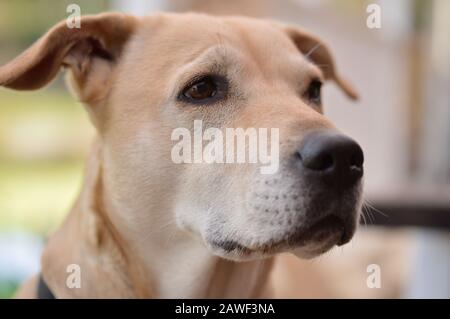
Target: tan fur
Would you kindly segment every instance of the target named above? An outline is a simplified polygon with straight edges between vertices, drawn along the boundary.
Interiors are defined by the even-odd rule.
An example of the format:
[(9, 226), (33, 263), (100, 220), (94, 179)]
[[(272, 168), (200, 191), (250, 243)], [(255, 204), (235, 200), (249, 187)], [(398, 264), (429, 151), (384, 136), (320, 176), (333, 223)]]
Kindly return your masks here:
[[(210, 59), (225, 59), (230, 67), (234, 82), (246, 93), (230, 102), (238, 109), (242, 99), (249, 102), (244, 110), (204, 109), (200, 115), (208, 126), (253, 127), (281, 127), (281, 137), (296, 136), (297, 142), (310, 130), (334, 127), (324, 116), (301, 101), (297, 94), (311, 77), (333, 79), (351, 98), (356, 98), (356, 92), (337, 72), (328, 48), (315, 37), (303, 30), (273, 22), (236, 17), (219, 18), (194, 14), (159, 14), (139, 19), (121, 14), (110, 13), (82, 18), (81, 29), (68, 29), (63, 21), (53, 28), (26, 52), (0, 69), (0, 84), (9, 88), (23, 90), (40, 88), (54, 78), (61, 67), (67, 67), (73, 92), (84, 102), (98, 134), (86, 168), (86, 175), (81, 194), (63, 225), (50, 239), (42, 258), (42, 275), (57, 298), (126, 297), (146, 298), (153, 297), (253, 297), (269, 296), (267, 280), (273, 258), (237, 263), (211, 255), (196, 237), (175, 227), (174, 216), (178, 204), (187, 198), (194, 198), (200, 204), (208, 201), (210, 195), (205, 189), (216, 192), (213, 167), (198, 171), (185, 165), (175, 166), (170, 160), (170, 132), (174, 127), (191, 125), (191, 119), (201, 111), (163, 107), (180, 79), (202, 69)], [(82, 271), (82, 288), (70, 290), (65, 284), (67, 275), (66, 266), (73, 263), (80, 264)], [(31, 297), (36, 285), (34, 280), (25, 285), (16, 297)], [(223, 167), (221, 172), (240, 175), (250, 172), (247, 166), (236, 173), (233, 168)], [(307, 54), (318, 42), (321, 46), (309, 56), (311, 64), (299, 54)], [(235, 177), (235, 192), (248, 187)], [(109, 60), (97, 55), (98, 50), (109, 55)], [(203, 56), (206, 62), (197, 61)]]

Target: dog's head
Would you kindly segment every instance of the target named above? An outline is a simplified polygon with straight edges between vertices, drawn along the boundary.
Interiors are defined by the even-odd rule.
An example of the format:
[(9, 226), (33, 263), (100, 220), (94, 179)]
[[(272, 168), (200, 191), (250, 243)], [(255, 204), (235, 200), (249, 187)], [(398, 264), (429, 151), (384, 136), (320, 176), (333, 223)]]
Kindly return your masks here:
[[(0, 84), (10, 88), (23, 90), (40, 88), (53, 79), (61, 67), (68, 67), (73, 90), (85, 104), (101, 141), (101, 159), (109, 206), (117, 212), (130, 231), (152, 232), (157, 227), (172, 223), (180, 230), (197, 235), (215, 254), (235, 260), (263, 257), (282, 251), (291, 251), (302, 257), (310, 258), (349, 241), (358, 223), (361, 199), (363, 153), (357, 143), (337, 131), (322, 113), (321, 86), (324, 81), (332, 80), (351, 98), (356, 98), (354, 91), (338, 74), (328, 47), (317, 38), (302, 30), (274, 22), (236, 17), (213, 17), (195, 14), (160, 14), (140, 19), (120, 14), (103, 14), (81, 18), (81, 29), (69, 29), (65, 23), (58, 24), (22, 55), (0, 69)], [(238, 144), (226, 139), (226, 129), (268, 129), (268, 135), (259, 135), (256, 154), (261, 156), (261, 139), (267, 138), (269, 150), (279, 149), (276, 168), (268, 174), (262, 174), (262, 162), (248, 160), (243, 163), (196, 163), (195, 155), (200, 145), (207, 149), (208, 141), (193, 123), (200, 119), (205, 133), (212, 127), (223, 133), (223, 143), (214, 144), (238, 152)], [(194, 139), (188, 141), (181, 153), (188, 155), (192, 163), (178, 163), (174, 158), (174, 148), (184, 141), (174, 141), (174, 131), (182, 129)], [(212, 147), (215, 154), (230, 150)], [(256, 145), (244, 145), (246, 151)], [(195, 136), (204, 138), (197, 144)]]

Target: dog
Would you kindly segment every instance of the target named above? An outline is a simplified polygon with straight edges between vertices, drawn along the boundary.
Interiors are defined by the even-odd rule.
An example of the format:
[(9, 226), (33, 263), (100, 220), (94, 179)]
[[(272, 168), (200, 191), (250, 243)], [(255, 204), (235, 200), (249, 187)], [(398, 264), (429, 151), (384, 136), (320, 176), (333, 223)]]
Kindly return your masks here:
[[(356, 142), (338, 131), (323, 114), (321, 102), (321, 84), (331, 79), (352, 99), (358, 98), (355, 90), (338, 72), (328, 46), (315, 36), (300, 28), (274, 21), (232, 16), (217, 17), (194, 13), (159, 13), (140, 18), (120, 13), (104, 13), (81, 18), (81, 28), (68, 28), (65, 22), (57, 24), (21, 55), (0, 68), (0, 85), (14, 90), (35, 90), (47, 85), (62, 68), (66, 68), (71, 91), (84, 104), (97, 133), (87, 163), (82, 190), (63, 225), (50, 237), (42, 256), (41, 273), (30, 279), (20, 289), (17, 298), (37, 298), (42, 285), (54, 298), (224, 298), (271, 297), (270, 269), (277, 254), (287, 252), (302, 258), (312, 258), (351, 240), (358, 223), (362, 202), (363, 152)], [(276, 174), (262, 175), (257, 164), (176, 164), (171, 159), (171, 132), (179, 126), (193, 130), (193, 122), (201, 119), (205, 127), (226, 128), (279, 128), (280, 166)], [(69, 264), (80, 268), (80, 284), (75, 288), (67, 284)]]

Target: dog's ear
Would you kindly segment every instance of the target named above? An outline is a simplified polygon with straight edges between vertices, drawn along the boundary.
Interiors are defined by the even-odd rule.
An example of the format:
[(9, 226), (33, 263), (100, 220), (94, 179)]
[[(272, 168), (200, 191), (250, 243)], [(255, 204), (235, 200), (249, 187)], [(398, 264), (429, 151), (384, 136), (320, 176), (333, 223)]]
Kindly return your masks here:
[(322, 71), (325, 79), (331, 79), (346, 93), (348, 97), (354, 100), (358, 99), (358, 95), (352, 85), (345, 80), (337, 71), (333, 57), (330, 50), (326, 44), (315, 36), (307, 32), (296, 27), (285, 26), (284, 29), (300, 51), (311, 61), (319, 67)]
[[(38, 89), (49, 83), (56, 75), (61, 67), (69, 67), (74, 81), (75, 90), (83, 101), (101, 98), (96, 87), (105, 86), (109, 80), (110, 72), (120, 55), (125, 44), (136, 27), (136, 18), (120, 13), (106, 13), (92, 16), (83, 16), (80, 21), (80, 28), (69, 28), (64, 20), (51, 29), (27, 50), (15, 59), (0, 68), (0, 85), (9, 88), (19, 90), (29, 90)], [(89, 83), (89, 93), (83, 90)]]

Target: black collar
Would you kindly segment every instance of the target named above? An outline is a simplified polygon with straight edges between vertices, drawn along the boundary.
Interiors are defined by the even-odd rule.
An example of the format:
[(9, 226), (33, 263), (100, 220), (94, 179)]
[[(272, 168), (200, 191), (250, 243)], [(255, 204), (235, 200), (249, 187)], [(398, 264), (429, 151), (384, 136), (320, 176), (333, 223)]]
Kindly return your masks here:
[(42, 274), (39, 274), (38, 284), (37, 289), (37, 295), (38, 299), (55, 299), (55, 297), (51, 291), (48, 286), (43, 279)]

